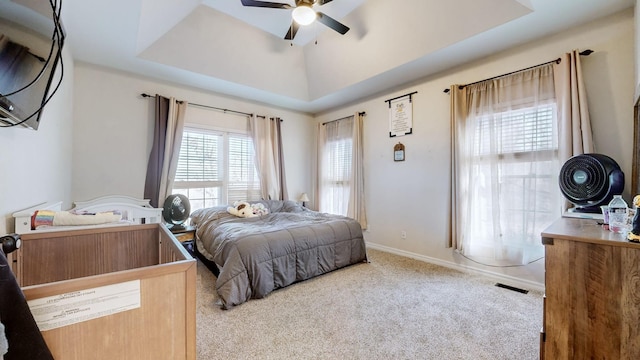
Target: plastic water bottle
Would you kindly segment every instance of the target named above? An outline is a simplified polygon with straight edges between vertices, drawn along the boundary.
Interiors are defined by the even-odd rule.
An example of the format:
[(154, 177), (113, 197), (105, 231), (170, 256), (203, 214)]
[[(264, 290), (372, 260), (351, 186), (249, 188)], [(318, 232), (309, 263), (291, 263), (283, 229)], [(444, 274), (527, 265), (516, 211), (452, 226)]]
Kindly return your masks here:
[(626, 232), (627, 228), (628, 205), (622, 197), (621, 195), (614, 195), (614, 197), (609, 204), (609, 229), (616, 233), (622, 233)]

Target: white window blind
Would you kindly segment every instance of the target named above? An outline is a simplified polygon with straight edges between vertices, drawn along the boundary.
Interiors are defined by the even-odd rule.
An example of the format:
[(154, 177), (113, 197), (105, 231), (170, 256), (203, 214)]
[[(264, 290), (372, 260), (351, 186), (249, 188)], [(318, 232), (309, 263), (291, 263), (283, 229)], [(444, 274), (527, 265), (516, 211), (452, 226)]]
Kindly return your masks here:
[(184, 128), (183, 137), (173, 189), (173, 193), (180, 193), (186, 195), (190, 200), (192, 211), (201, 208), (229, 204), (239, 200), (257, 200), (260, 196), (260, 185), (254, 162), (254, 150), (251, 138), (245, 134), (193, 128)]
[(545, 105), (534, 108), (530, 108), (502, 113), (498, 116), (485, 116), (480, 120), (476, 129), (476, 137), (474, 155), (479, 156), (492, 153), (491, 149), (496, 149), (499, 154), (519, 154), (552, 150), (557, 150), (558, 146), (555, 134), (554, 105)]
[(327, 173), (328, 176), (327, 181), (336, 186), (348, 186), (351, 175), (352, 143), (351, 139), (339, 139), (341, 140), (336, 140), (329, 143), (329, 162), (330, 169)]
[(236, 201), (247, 200), (259, 200), (261, 195), (259, 178), (255, 166), (253, 142), (249, 136), (238, 134), (229, 134), (228, 141), (228, 157), (229, 161), (228, 172), (229, 176), (228, 187), (228, 202), (231, 204)]
[(222, 151), (222, 135), (214, 133), (198, 132), (191, 130), (185, 130), (179, 156), (179, 161), (175, 178), (175, 181), (196, 182), (209, 182), (222, 181), (222, 176), (218, 160)]

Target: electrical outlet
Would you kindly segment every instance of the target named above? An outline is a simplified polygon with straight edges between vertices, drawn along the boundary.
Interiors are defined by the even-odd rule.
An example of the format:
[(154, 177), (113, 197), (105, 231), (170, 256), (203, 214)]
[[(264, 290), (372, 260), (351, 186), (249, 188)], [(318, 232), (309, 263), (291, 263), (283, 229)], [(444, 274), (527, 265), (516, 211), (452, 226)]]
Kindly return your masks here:
[(401, 239), (406, 239), (407, 235), (406, 236), (406, 232), (407, 231), (403, 230), (401, 232)]

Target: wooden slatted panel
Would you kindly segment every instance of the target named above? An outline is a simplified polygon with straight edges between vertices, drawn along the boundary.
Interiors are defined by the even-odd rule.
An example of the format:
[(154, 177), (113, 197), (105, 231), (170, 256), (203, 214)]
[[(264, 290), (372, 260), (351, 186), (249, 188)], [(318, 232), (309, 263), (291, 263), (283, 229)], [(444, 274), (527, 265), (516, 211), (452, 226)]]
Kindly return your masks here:
[[(185, 359), (194, 360), (196, 356), (195, 292), (196, 272), (196, 262), (166, 228), (159, 224), (152, 224), (47, 233), (34, 233), (23, 236), (26, 244), (31, 244), (28, 249), (21, 249), (18, 266), (27, 271), (30, 282), (40, 278), (39, 273), (52, 273), (49, 278), (66, 277), (74, 273), (85, 275), (98, 269), (115, 271), (22, 287), (25, 297), (30, 300), (140, 279), (141, 289), (141, 304), (139, 308), (42, 332), (46, 342), (56, 359)], [(78, 252), (69, 247), (67, 241), (71, 241), (83, 248), (82, 252), (96, 256), (95, 265), (86, 259), (78, 260)], [(60, 256), (76, 265), (66, 265), (56, 256)], [(100, 248), (92, 251), (85, 243), (92, 243)], [(33, 254), (41, 261), (40, 266), (30, 259)], [(42, 255), (36, 251), (40, 244)], [(63, 270), (56, 269), (51, 266), (61, 266)], [(56, 246), (67, 247), (60, 251)], [(110, 255), (100, 255), (106, 251)], [(113, 249), (121, 246), (125, 249)]]
[(545, 245), (546, 254), (545, 256), (546, 280), (545, 293), (547, 310), (545, 328), (546, 339), (545, 348), (545, 355), (547, 359), (569, 359), (567, 352), (570, 347), (569, 341), (570, 323), (569, 319), (572, 314), (567, 310), (571, 309), (569, 301), (570, 295), (564, 292), (569, 291), (568, 287), (560, 287), (555, 284), (563, 284), (569, 280), (570, 265), (571, 257), (569, 253), (569, 242), (554, 241), (552, 245)]
[(620, 264), (622, 280), (621, 283), (626, 285), (622, 287), (620, 294), (621, 317), (624, 321), (621, 331), (620, 358), (638, 358), (640, 355), (640, 257), (638, 253), (640, 250), (630, 249), (627, 248), (622, 251), (620, 258)]
[(195, 288), (196, 266), (195, 261), (189, 260), (164, 265), (100, 275), (56, 283), (32, 286), (23, 289), (28, 300), (138, 279), (141, 281), (141, 304), (140, 308), (42, 332), (47, 344), (56, 359), (195, 359)]
[(640, 317), (640, 249), (636, 244), (628, 243), (616, 235), (584, 221), (563, 219), (563, 225), (552, 230), (561, 230), (554, 236), (548, 233), (543, 234), (546, 252), (545, 269), (545, 309), (544, 324), (545, 340), (543, 354), (546, 359), (640, 359), (640, 328), (638, 324)]
[(187, 259), (191, 259), (193, 258), (186, 250), (173, 234), (167, 229), (163, 228), (159, 233), (160, 243), (160, 263), (162, 264)]
[(121, 227), (115, 227), (96, 230), (85, 230), (54, 232), (35, 234), (26, 234), (22, 236), (23, 244), (20, 250), (21, 256), (19, 275), (19, 282), (21, 286), (35, 285), (131, 269), (155, 265), (159, 263), (158, 225), (131, 226)]

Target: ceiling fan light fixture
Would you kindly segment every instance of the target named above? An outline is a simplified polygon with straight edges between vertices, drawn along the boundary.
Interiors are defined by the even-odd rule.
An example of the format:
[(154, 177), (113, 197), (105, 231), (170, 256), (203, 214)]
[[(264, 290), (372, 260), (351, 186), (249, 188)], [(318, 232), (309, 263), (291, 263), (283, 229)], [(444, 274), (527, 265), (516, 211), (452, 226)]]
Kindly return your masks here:
[(293, 20), (297, 22), (300, 25), (308, 25), (314, 22), (317, 17), (316, 12), (309, 6), (304, 5), (300, 5), (295, 8), (292, 13)]

